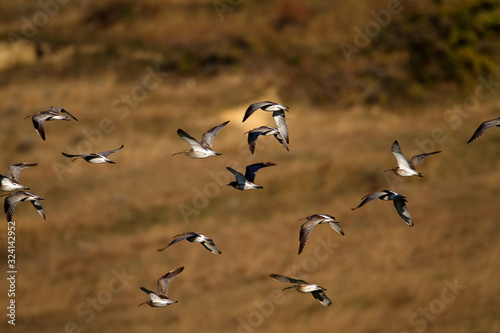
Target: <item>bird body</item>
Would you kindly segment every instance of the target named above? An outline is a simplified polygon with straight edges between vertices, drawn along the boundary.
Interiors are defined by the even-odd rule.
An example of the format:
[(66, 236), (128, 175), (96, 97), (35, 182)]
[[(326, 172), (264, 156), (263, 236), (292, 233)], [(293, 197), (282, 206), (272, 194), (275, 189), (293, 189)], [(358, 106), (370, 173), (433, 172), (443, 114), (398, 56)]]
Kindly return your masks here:
[(326, 214), (315, 214), (299, 220), (307, 219), (307, 221), (302, 225), (300, 229), (299, 240), (299, 249), (298, 254), (301, 253), (308, 239), (308, 238), (314, 227), (320, 224), (328, 224), (337, 232), (341, 235), (345, 235), (340, 225), (338, 220), (336, 220), (333, 216)]
[(493, 127), (500, 127), (500, 117), (495, 119), (485, 121), (479, 126), (473, 134), (472, 136), (467, 143), (468, 144), (482, 135), (488, 130)]
[(228, 121), (223, 123), (210, 129), (202, 135), (201, 142), (199, 142), (187, 133), (179, 128), (176, 133), (191, 146), (191, 150), (185, 150), (181, 152), (175, 153), (172, 156), (179, 154), (184, 154), (192, 158), (197, 159), (201, 159), (217, 155), (221, 155), (221, 153), (217, 152), (212, 149), (213, 142), (215, 137), (222, 128), (230, 122)]
[(147, 304), (152, 307), (162, 307), (179, 302), (171, 299), (167, 297), (168, 286), (169, 282), (183, 271), (184, 267), (180, 267), (171, 271), (162, 276), (157, 282), (157, 293), (154, 292), (144, 287), (140, 287), (140, 289), (149, 294), (150, 300), (146, 302), (142, 303), (137, 306)]
[(77, 154), (75, 155), (69, 154), (62, 152), (62, 156), (63, 155), (69, 158), (73, 158), (73, 161), (79, 158), (83, 159), (89, 163), (94, 164), (100, 164), (105, 163), (116, 164), (116, 162), (108, 158), (109, 155), (116, 152), (120, 150), (124, 147), (123, 143), (120, 148), (109, 151), (102, 152), (98, 153), (82, 154)]
[(64, 109), (59, 107), (51, 106), (50, 110), (41, 111), (34, 114), (30, 115), (25, 118), (31, 117), (35, 129), (42, 139), (45, 140), (45, 124), (44, 126), (45, 121), (61, 120), (68, 121), (72, 119), (79, 121), (74, 116)]
[(45, 219), (45, 215), (44, 214), (43, 209), (40, 203), (40, 200), (44, 200), (44, 198), (30, 192), (24, 191), (17, 191), (7, 196), (4, 202), (4, 209), (6, 216), (8, 222), (12, 221), (12, 217), (14, 213), (17, 204), (22, 201), (30, 201), (33, 205), (39, 214)]
[(208, 250), (215, 254), (221, 254), (221, 251), (217, 247), (211, 238), (208, 238), (207, 236), (194, 232), (188, 232), (174, 236), (174, 240), (172, 240), (169, 244), (162, 248), (157, 251), (161, 251), (165, 249), (171, 245), (183, 240), (186, 240), (190, 242), (200, 243)]
[(289, 151), (288, 147), (284, 139), (277, 128), (273, 127), (265, 126), (260, 126), (262, 127), (255, 128), (245, 133), (246, 135), (248, 132), (248, 139), (249, 149), (253, 155), (256, 146), (258, 137), (261, 135), (268, 136), (273, 135), (283, 146), (287, 151)]
[(288, 144), (289, 142), (288, 129), (286, 124), (285, 117), (285, 111), (289, 111), (289, 107), (281, 104), (269, 101), (265, 101), (261, 102), (250, 104), (246, 111), (242, 122), (243, 122), (258, 109), (269, 112), (273, 112), (273, 118), (282, 137)]
[(281, 290), (294, 289), (299, 292), (304, 293), (311, 293), (315, 299), (317, 299), (322, 305), (327, 306), (331, 305), (332, 301), (328, 298), (324, 292), (326, 289), (318, 285), (309, 283), (303, 280), (288, 277), (283, 275), (277, 274), (270, 274), (270, 277), (277, 281), (282, 282), (289, 283), (293, 283), (294, 285)]
[(354, 210), (361, 207), (367, 203), (377, 198), (384, 200), (392, 200), (396, 209), (398, 213), (405, 223), (409, 225), (409, 226), (413, 226), (412, 218), (407, 208), (405, 203), (407, 202), (406, 197), (402, 196), (402, 195), (392, 191), (387, 190), (383, 190), (367, 195), (362, 198), (362, 202), (356, 207), (350, 209)]
[(21, 170), (26, 168), (33, 167), (39, 165), (36, 163), (19, 163), (17, 164), (13, 164), (8, 167), (8, 172), (7, 176), (0, 174), (0, 190), (4, 191), (8, 191), (21, 190), (29, 189), (29, 187), (19, 184), (18, 179), (19, 181), (19, 175)]
[(396, 174), (403, 177), (409, 177), (414, 176), (423, 177), (422, 174), (415, 169), (417, 164), (423, 159), (427, 157), (441, 152), (442, 151), (437, 151), (433, 152), (420, 154), (412, 157), (409, 162), (403, 154), (399, 145), (397, 141), (394, 141), (391, 147), (391, 152), (395, 157), (398, 163), (398, 166), (393, 168), (385, 171), (392, 171)]
[(239, 172), (235, 170), (230, 167), (227, 167), (227, 170), (231, 172), (236, 178), (236, 181), (232, 182), (221, 187), (227, 186), (231, 186), (237, 189), (242, 191), (256, 189), (262, 189), (263, 187), (254, 183), (255, 175), (258, 170), (262, 168), (276, 165), (275, 163), (268, 162), (264, 163), (257, 163), (246, 166), (246, 171), (244, 176)]

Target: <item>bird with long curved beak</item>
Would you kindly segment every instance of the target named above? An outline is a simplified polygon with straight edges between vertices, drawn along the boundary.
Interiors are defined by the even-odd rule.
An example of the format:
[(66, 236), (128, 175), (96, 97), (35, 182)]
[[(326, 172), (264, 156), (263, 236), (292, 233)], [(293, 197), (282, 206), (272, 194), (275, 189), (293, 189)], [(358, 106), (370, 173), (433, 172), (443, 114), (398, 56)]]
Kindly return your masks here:
[(277, 274), (270, 274), (270, 277), (279, 282), (291, 283), (295, 284), (292, 286), (283, 288), (282, 291), (289, 289), (294, 289), (299, 292), (304, 293), (311, 293), (313, 297), (319, 301), (323, 306), (327, 306), (331, 305), (332, 301), (328, 298), (324, 292), (326, 289), (318, 285), (309, 283), (303, 280), (288, 277), (283, 275)]
[(429, 156), (442, 152), (440, 151), (436, 151), (428, 153), (425, 153), (413, 156), (409, 161), (406, 158), (403, 154), (399, 145), (397, 141), (394, 141), (391, 147), (391, 152), (395, 157), (398, 163), (398, 166), (391, 169), (385, 170), (385, 172), (389, 171), (393, 171), (397, 175), (404, 177), (409, 177), (414, 176), (423, 177), (422, 174), (415, 169), (418, 163)]
[(45, 140), (45, 124), (44, 126), (45, 121), (61, 120), (68, 121), (72, 120), (79, 121), (74, 116), (64, 109), (56, 106), (51, 106), (50, 110), (41, 111), (31, 115), (26, 116), (25, 119), (31, 117), (35, 129), (42, 139)]
[(377, 198), (381, 200), (392, 200), (395, 207), (398, 213), (405, 223), (409, 225), (409, 226), (413, 226), (412, 218), (408, 209), (405, 204), (407, 201), (405, 197), (398, 193), (392, 191), (386, 190), (375, 192), (367, 195), (362, 198), (362, 202), (356, 207), (350, 209), (354, 210), (361, 207), (367, 203)]
[(185, 154), (191, 158), (197, 159), (201, 159), (222, 154), (213, 150), (212, 147), (214, 139), (221, 129), (229, 123), (229, 121), (227, 121), (210, 129), (202, 135), (201, 142), (199, 142), (187, 133), (179, 128), (176, 133), (191, 146), (191, 149), (178, 152), (171, 155)]
[(142, 305), (146, 304), (152, 307), (162, 307), (179, 302), (168, 298), (167, 294), (169, 282), (183, 271), (184, 267), (180, 267), (167, 273), (160, 278), (157, 282), (157, 293), (154, 292), (144, 287), (140, 287), (140, 289), (149, 294), (150, 300), (142, 303), (138, 305), (138, 307)]
[(249, 165), (246, 168), (245, 175), (244, 175), (228, 166), (227, 170), (231, 172), (236, 178), (236, 181), (231, 182), (228, 184), (222, 186), (221, 189), (226, 186), (231, 186), (238, 190), (243, 190), (241, 191), (256, 189), (262, 189), (263, 187), (254, 183), (255, 176), (257, 171), (262, 168), (277, 165), (274, 163), (267, 162), (263, 163), (257, 163)]

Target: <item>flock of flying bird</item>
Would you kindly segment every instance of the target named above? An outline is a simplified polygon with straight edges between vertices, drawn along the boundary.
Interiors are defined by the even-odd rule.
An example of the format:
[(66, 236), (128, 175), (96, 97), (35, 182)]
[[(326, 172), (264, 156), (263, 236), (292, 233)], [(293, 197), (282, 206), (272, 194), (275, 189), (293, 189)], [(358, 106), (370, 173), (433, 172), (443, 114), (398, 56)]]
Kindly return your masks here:
[[(7, 222), (11, 221), (17, 204), (22, 201), (27, 201), (31, 202), (39, 214), (45, 219), (45, 215), (40, 202), (44, 198), (28, 191), (29, 187), (19, 184), (19, 177), (20, 171), (26, 168), (35, 167), (38, 163), (20, 163), (9, 166), (7, 175), (0, 175), (0, 190), (8, 192), (15, 191), (11, 194), (6, 194), (4, 205)], [(267, 101), (250, 104), (244, 115), (243, 122), (256, 111), (260, 109), (264, 111), (271, 112), (277, 127), (263, 126), (248, 131), (248, 143), (250, 152), (254, 154), (258, 137), (262, 135), (267, 136), (274, 136), (281, 145), (288, 151), (289, 136), (284, 114), (289, 108), (278, 103)], [(230, 121), (227, 121), (210, 129), (202, 135), (200, 143), (182, 129), (178, 129), (177, 134), (190, 145), (191, 149), (176, 153), (172, 155), (183, 154), (196, 159), (201, 159), (222, 154), (212, 149), (214, 138)], [(391, 147), (391, 152), (397, 160), (398, 166), (388, 170), (402, 177), (423, 176), (414, 168), (424, 159), (441, 151), (437, 151), (415, 155), (408, 161), (402, 152), (398, 142), (394, 141)], [(406, 197), (398, 193), (387, 190), (381, 190), (364, 196), (360, 204), (351, 210), (357, 209), (376, 199), (385, 200), (392, 200), (397, 212), (407, 225), (413, 226), (413, 222), (406, 204)], [(339, 235), (345, 235), (337, 219), (327, 214), (315, 214), (298, 220), (307, 220), (300, 227), (298, 255), (302, 252), (313, 228), (320, 224), (329, 224)], [(178, 302), (167, 297), (168, 283), (183, 271), (184, 267), (180, 267), (165, 274), (157, 280), (157, 293), (143, 287), (140, 288), (149, 295), (150, 300), (139, 305), (147, 304), (153, 307), (161, 307)], [(302, 293), (309, 293), (323, 305), (328, 306), (332, 303), (325, 293), (326, 289), (316, 284), (278, 274), (270, 274), (271, 278), (279, 282), (290, 283), (294, 285), (282, 289), (294, 289)], [(234, 175), (236, 180), (223, 186), (231, 186), (241, 191), (264, 188), (254, 183), (256, 172), (262, 168), (276, 165), (270, 162), (252, 164), (247, 166), (244, 175), (228, 166), (228, 171)], [(41, 111), (27, 117), (31, 117), (35, 129), (42, 139), (45, 140), (45, 122), (54, 120), (79, 121), (65, 109), (52, 106), (50, 110)], [(222, 254), (211, 238), (195, 232), (187, 232), (175, 236), (170, 243), (157, 251), (162, 251), (174, 244), (183, 240), (201, 244), (208, 250), (215, 254)], [(80, 158), (91, 164), (116, 163), (107, 157), (122, 149), (123, 145), (119, 148), (104, 152), (74, 155), (62, 152), (63, 156), (75, 160)], [(468, 142), (475, 140), (492, 127), (500, 127), (500, 117), (482, 123), (476, 130)]]

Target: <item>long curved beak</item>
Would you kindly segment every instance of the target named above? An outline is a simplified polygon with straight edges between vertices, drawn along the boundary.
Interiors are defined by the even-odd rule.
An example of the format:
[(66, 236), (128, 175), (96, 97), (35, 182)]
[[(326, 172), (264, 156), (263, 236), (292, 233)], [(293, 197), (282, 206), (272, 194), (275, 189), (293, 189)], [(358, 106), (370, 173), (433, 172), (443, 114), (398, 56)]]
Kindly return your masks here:
[(138, 307), (145, 304), (149, 304), (146, 302), (139, 304)]
[(222, 188), (230, 185), (231, 184), (226, 184), (220, 187), (221, 190)]
[(178, 152), (171, 155), (172, 156), (180, 154), (181, 154), (185, 153), (182, 151), (180, 152)]

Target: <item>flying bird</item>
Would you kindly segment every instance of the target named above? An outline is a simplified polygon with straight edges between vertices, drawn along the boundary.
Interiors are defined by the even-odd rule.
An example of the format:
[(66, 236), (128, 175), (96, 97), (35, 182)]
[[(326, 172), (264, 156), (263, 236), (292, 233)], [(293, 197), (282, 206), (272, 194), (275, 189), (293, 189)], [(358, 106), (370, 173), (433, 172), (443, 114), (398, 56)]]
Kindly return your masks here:
[(327, 306), (331, 305), (332, 301), (328, 298), (324, 292), (326, 289), (320, 286), (315, 284), (311, 284), (303, 280), (291, 278), (283, 275), (277, 274), (270, 274), (270, 277), (277, 281), (282, 282), (288, 283), (292, 283), (295, 285), (281, 289), (283, 290), (290, 289), (294, 289), (302, 293), (311, 293), (315, 299), (317, 299), (323, 306)]
[(289, 151), (288, 147), (285, 141), (280, 133), (277, 128), (273, 127), (266, 126), (263, 126), (256, 128), (249, 131), (244, 134), (248, 134), (248, 139), (249, 149), (253, 155), (256, 146), (258, 137), (261, 135), (267, 136), (274, 135), (274, 136), (283, 146), (287, 151)]
[(308, 239), (308, 238), (314, 227), (320, 224), (328, 224), (337, 232), (341, 235), (345, 235), (340, 225), (338, 220), (336, 220), (333, 216), (326, 214), (315, 214), (299, 220), (300, 221), (306, 219), (308, 220), (302, 225), (300, 229), (299, 240), (299, 249), (298, 254), (301, 253)]
[(288, 131), (285, 119), (285, 111), (289, 111), (289, 107), (282, 105), (278, 103), (267, 101), (263, 101), (265, 102), (260, 102), (254, 103), (249, 106), (246, 111), (242, 122), (243, 122), (258, 109), (269, 112), (273, 112), (273, 118), (282, 137), (285, 139), (286, 143), (289, 143)]
[(493, 127), (500, 127), (500, 117), (498, 118), (486, 121), (483, 122), (476, 130), (472, 136), (467, 143), (468, 144), (482, 135), (488, 130)]
[(231, 182), (221, 187), (227, 186), (231, 186), (239, 190), (243, 190), (262, 189), (263, 187), (254, 183), (255, 176), (257, 171), (262, 168), (277, 165), (275, 163), (267, 162), (263, 163), (257, 163), (246, 166), (246, 171), (244, 176), (239, 172), (229, 167), (226, 168), (236, 177), (236, 181)]
[(21, 170), (26, 168), (33, 167), (39, 165), (36, 163), (20, 163), (16, 164), (8, 166), (8, 172), (7, 176), (0, 175), (0, 190), (4, 191), (23, 190), (29, 189), (29, 187), (19, 184), (19, 174)]
[(160, 278), (157, 282), (157, 293), (152, 292), (154, 291), (149, 290), (144, 287), (140, 287), (141, 290), (149, 294), (150, 300), (146, 302), (142, 303), (137, 306), (147, 304), (152, 307), (163, 307), (172, 304), (176, 303), (179, 301), (169, 299), (167, 295), (168, 286), (169, 282), (183, 271), (184, 267), (180, 267), (167, 273)]
[(413, 224), (410, 213), (405, 204), (407, 201), (405, 197), (398, 193), (387, 190), (384, 190), (367, 195), (362, 198), (362, 202), (356, 207), (350, 209), (354, 210), (361, 207), (367, 203), (377, 198), (384, 200), (393, 200), (393, 203), (398, 213), (404, 221), (404, 222), (410, 226), (413, 226)]
[(44, 198), (30, 192), (24, 191), (17, 191), (12, 194), (8, 195), (5, 199), (4, 204), (4, 209), (6, 216), (8, 222), (12, 221), (12, 217), (14, 213), (17, 204), (22, 201), (30, 201), (33, 205), (39, 214), (45, 219), (45, 215), (43, 211), (43, 207), (41, 205), (40, 200), (44, 200)]
[(425, 153), (413, 156), (409, 161), (405, 158), (397, 141), (394, 141), (391, 147), (391, 152), (395, 157), (397, 161), (398, 166), (391, 169), (384, 171), (392, 171), (396, 174), (403, 177), (407, 177), (414, 176), (423, 177), (421, 173), (417, 172), (415, 168), (420, 161), (430, 156), (442, 152), (438, 151), (427, 153)]
[(62, 156), (63, 155), (69, 158), (73, 158), (72, 162), (79, 158), (83, 159), (89, 163), (96, 164), (108, 163), (112, 164), (116, 164), (116, 162), (108, 158), (109, 155), (116, 152), (120, 150), (124, 147), (123, 143), (120, 148), (109, 151), (102, 152), (98, 153), (82, 154), (73, 155), (62, 152)]
[(41, 111), (36, 113), (32, 115), (28, 115), (25, 119), (31, 117), (35, 129), (42, 139), (45, 140), (45, 124), (44, 126), (45, 121), (60, 120), (70, 121), (72, 119), (79, 121), (74, 116), (64, 109), (56, 106), (51, 106), (50, 110)]
[(190, 242), (200, 243), (208, 250), (215, 254), (221, 254), (221, 251), (217, 247), (211, 238), (208, 238), (207, 236), (194, 232), (188, 232), (174, 236), (174, 238), (169, 244), (162, 248), (157, 251), (161, 251), (165, 249), (171, 245), (183, 240), (187, 240)]
[(223, 123), (210, 129), (202, 135), (201, 139), (201, 143), (199, 142), (187, 133), (179, 128), (176, 133), (191, 146), (191, 150), (185, 150), (181, 152), (175, 153), (172, 156), (179, 154), (185, 154), (191, 158), (200, 159), (209, 157), (217, 155), (221, 155), (221, 153), (217, 152), (212, 149), (212, 145), (215, 137), (223, 127), (227, 125), (229, 121)]

